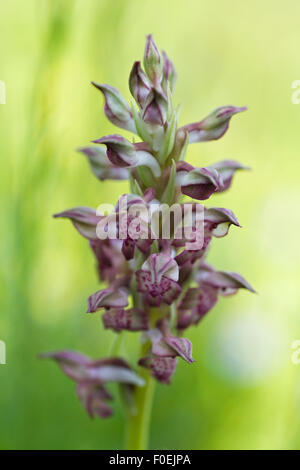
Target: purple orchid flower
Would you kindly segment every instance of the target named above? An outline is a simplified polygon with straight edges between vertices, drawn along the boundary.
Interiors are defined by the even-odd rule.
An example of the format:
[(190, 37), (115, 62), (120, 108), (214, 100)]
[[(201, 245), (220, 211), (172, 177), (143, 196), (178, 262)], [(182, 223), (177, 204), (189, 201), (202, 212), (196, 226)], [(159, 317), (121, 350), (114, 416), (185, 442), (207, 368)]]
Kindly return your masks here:
[(113, 398), (104, 386), (109, 382), (117, 382), (123, 385), (130, 385), (143, 386), (143, 381), (130, 367), (124, 359), (114, 358), (93, 360), (86, 356), (76, 352), (68, 350), (50, 353), (40, 354), (40, 358), (47, 358), (55, 360), (67, 376), (76, 382), (76, 388), (77, 394), (84, 407), (92, 419), (96, 415), (102, 418), (110, 417), (113, 412), (112, 408), (106, 403)]
[(167, 255), (162, 253), (160, 254), (152, 254), (144, 263), (141, 269), (136, 272), (138, 287), (138, 291), (144, 294), (147, 301), (154, 306), (158, 306), (163, 302), (170, 305), (179, 296), (181, 289), (178, 283), (177, 283), (179, 275), (179, 269), (175, 260)]
[(229, 189), (230, 186), (232, 182), (233, 177), (236, 171), (241, 170), (249, 170), (249, 167), (245, 166), (238, 162), (233, 160), (224, 160), (211, 165), (210, 169), (211, 168), (216, 169), (221, 176), (222, 180), (222, 182), (221, 187), (217, 189), (217, 192), (222, 192), (228, 189)]
[(131, 331), (147, 331), (149, 328), (149, 321), (147, 313), (138, 309), (122, 309), (113, 308), (106, 310), (106, 313), (102, 316), (102, 320), (105, 328), (109, 328), (114, 330), (117, 332), (124, 330)]
[(237, 114), (243, 111), (247, 110), (247, 107), (237, 107), (228, 105), (218, 108), (210, 114), (204, 119), (202, 121), (186, 125), (181, 129), (187, 130), (189, 134), (189, 143), (203, 142), (212, 140), (216, 140), (220, 138), (225, 134), (229, 127), (229, 123), (233, 115)]
[(135, 100), (138, 104), (140, 108), (143, 108), (151, 89), (151, 84), (147, 76), (143, 70), (139, 61), (136, 61), (134, 64), (130, 74), (129, 81), (129, 86), (131, 93)]
[(198, 271), (195, 278), (198, 283), (198, 288), (190, 288), (187, 290), (178, 307), (178, 329), (181, 330), (186, 328), (191, 325), (196, 324), (213, 308), (217, 301), (219, 295), (226, 296), (234, 294), (241, 288), (246, 289), (251, 292), (255, 293), (255, 292), (251, 285), (238, 273), (221, 271), (216, 271), (205, 263)]
[(88, 308), (87, 313), (93, 313), (102, 308), (106, 309), (126, 307), (128, 304), (128, 300), (127, 295), (125, 291), (121, 289), (114, 290), (109, 288), (108, 289), (100, 290), (91, 295), (88, 300)]
[(127, 169), (118, 167), (112, 164), (108, 158), (105, 149), (100, 147), (91, 147), (85, 147), (77, 150), (86, 156), (90, 165), (91, 170), (94, 175), (101, 181), (108, 180), (125, 180), (129, 178), (129, 173)]
[(108, 119), (115, 125), (119, 127), (130, 131), (136, 134), (136, 129), (135, 125), (129, 105), (127, 104), (125, 100), (117, 89), (109, 85), (99, 84), (92, 82), (93, 85), (103, 93), (105, 100), (105, 104), (104, 111)]

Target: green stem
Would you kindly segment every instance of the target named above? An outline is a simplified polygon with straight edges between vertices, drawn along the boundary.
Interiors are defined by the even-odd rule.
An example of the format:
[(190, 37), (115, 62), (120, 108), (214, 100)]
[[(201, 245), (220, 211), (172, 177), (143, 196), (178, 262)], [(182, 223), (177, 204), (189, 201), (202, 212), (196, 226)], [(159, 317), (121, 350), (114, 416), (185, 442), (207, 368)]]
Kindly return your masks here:
[(123, 332), (119, 332), (121, 333), (115, 333), (113, 338), (109, 353), (109, 356), (112, 357), (118, 356), (123, 340), (123, 336), (124, 338)]
[(155, 381), (151, 376), (151, 372), (147, 369), (141, 367), (139, 375), (145, 380), (145, 385), (142, 387), (136, 387), (135, 394), (136, 413), (128, 416), (127, 422), (125, 448), (127, 450), (146, 450), (148, 446), (149, 427), (150, 423)]

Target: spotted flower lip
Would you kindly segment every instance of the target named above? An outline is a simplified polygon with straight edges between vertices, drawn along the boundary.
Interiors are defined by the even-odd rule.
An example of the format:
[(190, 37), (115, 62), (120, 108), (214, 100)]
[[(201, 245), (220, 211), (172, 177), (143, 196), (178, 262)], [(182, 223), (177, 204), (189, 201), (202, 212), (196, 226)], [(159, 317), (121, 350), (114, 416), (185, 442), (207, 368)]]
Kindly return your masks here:
[(129, 178), (129, 173), (127, 168), (123, 168), (117, 167), (111, 163), (107, 156), (106, 150), (101, 147), (90, 146), (88, 147), (79, 148), (78, 151), (86, 156), (90, 165), (91, 170), (94, 175), (101, 181), (108, 180), (125, 180)]
[(189, 135), (189, 143), (205, 142), (206, 141), (216, 140), (220, 138), (225, 134), (228, 129), (230, 120), (232, 116), (243, 111), (247, 110), (247, 107), (237, 107), (229, 105), (230, 106), (226, 106), (220, 107), (215, 110), (204, 119), (202, 121), (186, 125), (180, 128), (188, 131)]
[(90, 246), (95, 256), (97, 263), (97, 269), (99, 277), (101, 281), (106, 281), (111, 284), (116, 284), (121, 281), (126, 284), (129, 284), (130, 280), (131, 272), (126, 263), (123, 255), (121, 251), (122, 244), (122, 240), (113, 240), (109, 239), (103, 240), (90, 240)]
[(144, 263), (141, 269), (136, 272), (138, 287), (138, 291), (144, 294), (148, 302), (152, 305), (158, 306), (163, 302), (167, 304), (170, 304), (180, 295), (181, 289), (177, 282), (179, 275), (179, 271), (178, 266), (175, 260), (167, 255), (161, 253), (151, 255)]
[(159, 357), (154, 355), (150, 355), (144, 357), (139, 360), (139, 365), (146, 368), (150, 369), (154, 378), (160, 382), (164, 384), (170, 384), (171, 379), (176, 369), (177, 363), (177, 357)]
[(117, 333), (123, 330), (132, 331), (147, 331), (149, 328), (149, 322), (148, 315), (144, 311), (137, 309), (110, 309), (102, 316), (102, 320), (105, 328), (114, 329)]
[(93, 313), (103, 308), (107, 309), (110, 308), (117, 308), (126, 307), (128, 304), (128, 300), (127, 295), (125, 291), (121, 289), (114, 290), (109, 288), (107, 289), (99, 290), (90, 296), (88, 300), (88, 308), (87, 313)]
[(105, 84), (99, 84), (95, 82), (90, 82), (103, 93), (105, 100), (104, 112), (105, 112), (107, 118), (115, 125), (119, 127), (130, 131), (136, 133), (136, 129), (130, 108), (126, 101), (122, 96), (120, 92), (115, 88), (109, 85)]
[(70, 219), (74, 226), (82, 236), (90, 240), (94, 240), (97, 239), (96, 230), (97, 224), (101, 221), (102, 217), (96, 214), (96, 210), (83, 206), (79, 206), (53, 215), (54, 218), (66, 218)]

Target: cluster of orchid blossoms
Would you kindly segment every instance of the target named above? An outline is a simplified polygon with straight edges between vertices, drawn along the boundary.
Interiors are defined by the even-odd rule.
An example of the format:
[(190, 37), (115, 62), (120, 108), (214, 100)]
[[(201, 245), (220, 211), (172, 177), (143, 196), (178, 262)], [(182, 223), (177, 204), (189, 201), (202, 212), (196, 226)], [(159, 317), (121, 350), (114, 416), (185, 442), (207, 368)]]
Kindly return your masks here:
[[(154, 378), (163, 383), (169, 383), (177, 365), (178, 357), (192, 365), (192, 343), (182, 336), (187, 328), (198, 323), (215, 305), (219, 297), (234, 294), (239, 288), (254, 290), (243, 277), (235, 272), (217, 271), (206, 262), (206, 255), (214, 237), (226, 236), (231, 225), (241, 226), (231, 210), (217, 207), (206, 208), (193, 200), (202, 201), (229, 188), (235, 172), (247, 168), (233, 160), (220, 161), (207, 167), (194, 167), (184, 161), (188, 144), (217, 140), (225, 134), (232, 116), (247, 109), (233, 106), (225, 106), (218, 108), (201, 121), (178, 127), (180, 107), (173, 105), (173, 95), (176, 79), (175, 67), (165, 52), (160, 53), (151, 34), (146, 39), (143, 67), (140, 62), (134, 62), (129, 79), (129, 88), (135, 102), (128, 104), (117, 89), (108, 85), (93, 84), (105, 96), (104, 112), (111, 123), (133, 133), (135, 137), (130, 141), (118, 134), (108, 135), (92, 142), (96, 145), (79, 149), (87, 158), (93, 173), (99, 180), (130, 180), (130, 194), (122, 195), (115, 207), (114, 215), (118, 215), (116, 237), (99, 237), (97, 227), (106, 227), (110, 216), (86, 207), (77, 207), (54, 215), (71, 220), (76, 229), (89, 243), (96, 260), (100, 280), (106, 287), (89, 296), (87, 312), (91, 314), (101, 310), (103, 326), (119, 334), (124, 330), (141, 333), (142, 355), (137, 362), (140, 367), (148, 369)], [(108, 403), (112, 397), (106, 388), (106, 382), (118, 382), (129, 393), (134, 393), (135, 387), (143, 386), (143, 380), (138, 372), (123, 359), (116, 357), (95, 360), (70, 350), (42, 355), (56, 360), (65, 374), (75, 381), (79, 398), (90, 415), (108, 416), (113, 412)], [(153, 204), (177, 205), (183, 209), (187, 203), (185, 195), (191, 198), (192, 216), (189, 220), (190, 239), (175, 237), (176, 223), (171, 221), (169, 238), (161, 237), (161, 229), (164, 219), (164, 212), (158, 217), (155, 231), (146, 217), (138, 218), (136, 214), (141, 207), (151, 210)], [(186, 243), (198, 235), (195, 214), (198, 206), (202, 208), (202, 243), (195, 248)], [(129, 211), (135, 208), (135, 215)]]

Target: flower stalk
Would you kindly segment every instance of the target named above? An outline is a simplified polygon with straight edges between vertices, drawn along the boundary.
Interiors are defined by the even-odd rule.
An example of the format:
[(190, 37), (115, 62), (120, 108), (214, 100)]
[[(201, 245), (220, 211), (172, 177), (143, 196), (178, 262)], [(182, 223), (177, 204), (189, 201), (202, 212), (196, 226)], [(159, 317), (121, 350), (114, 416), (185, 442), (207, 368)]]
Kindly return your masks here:
[[(135, 408), (132, 412), (128, 411), (127, 418), (125, 425), (125, 436), (124, 449), (129, 450), (144, 450), (148, 449), (150, 425), (155, 385), (155, 381), (148, 369), (140, 367), (139, 374), (144, 380), (145, 384), (144, 387), (136, 387), (134, 394)], [(143, 344), (141, 354), (142, 356), (146, 354), (145, 348)]]

